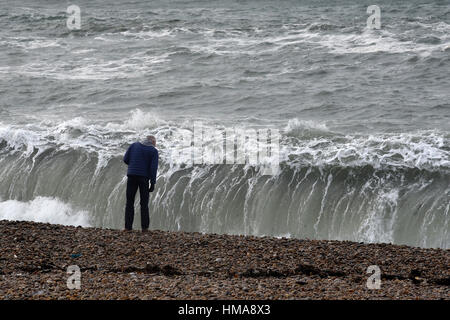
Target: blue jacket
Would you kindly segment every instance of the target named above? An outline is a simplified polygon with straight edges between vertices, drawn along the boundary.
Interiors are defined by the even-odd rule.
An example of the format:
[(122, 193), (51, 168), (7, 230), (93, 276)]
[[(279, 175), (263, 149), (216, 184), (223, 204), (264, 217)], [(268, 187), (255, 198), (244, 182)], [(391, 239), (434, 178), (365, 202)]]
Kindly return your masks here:
[(149, 144), (144, 144), (139, 142), (135, 142), (129, 147), (124, 156), (123, 160), (128, 166), (127, 175), (132, 175), (143, 176), (149, 178), (151, 183), (154, 184), (156, 183), (156, 177), (158, 166), (158, 151), (153, 145)]

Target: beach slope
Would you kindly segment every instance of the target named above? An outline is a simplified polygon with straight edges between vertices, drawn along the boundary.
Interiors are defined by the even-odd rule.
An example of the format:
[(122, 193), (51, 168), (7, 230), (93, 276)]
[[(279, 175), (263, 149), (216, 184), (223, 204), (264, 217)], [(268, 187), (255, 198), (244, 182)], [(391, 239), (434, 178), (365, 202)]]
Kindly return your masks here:
[[(151, 231), (144, 234), (138, 231), (127, 232), (116, 230), (76, 227), (26, 222), (0, 221), (0, 299), (446, 299), (450, 299), (450, 250), (428, 249), (386, 244), (367, 244), (345, 241), (307, 240), (158, 231)], [(366, 282), (371, 275), (366, 268), (376, 264), (381, 270), (381, 289), (369, 289)], [(67, 267), (77, 265), (81, 269), (80, 289), (68, 289), (67, 280), (71, 275), (67, 273)]]

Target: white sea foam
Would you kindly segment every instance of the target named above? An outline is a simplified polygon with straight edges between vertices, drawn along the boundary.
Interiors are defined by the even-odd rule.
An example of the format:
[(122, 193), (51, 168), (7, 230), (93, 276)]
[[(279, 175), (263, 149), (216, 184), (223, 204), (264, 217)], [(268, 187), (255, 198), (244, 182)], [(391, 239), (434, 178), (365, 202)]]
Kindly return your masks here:
[(56, 39), (45, 38), (41, 37), (32, 38), (24, 37), (9, 37), (7, 38), (2, 38), (0, 42), (1, 46), (11, 46), (19, 48), (26, 50), (31, 50), (44, 48), (51, 47), (61, 47), (61, 42)]
[(0, 124), (0, 139), (4, 140), (11, 149), (15, 151), (23, 151), (25, 155), (30, 155), (33, 151), (35, 146), (37, 147), (41, 145), (43, 146), (47, 144), (46, 138), (42, 136), (39, 131), (30, 130), (26, 128), (17, 128), (13, 126)]
[[(447, 30), (450, 26), (443, 22), (435, 24), (426, 25), (431, 31), (441, 33), (436, 35), (440, 38), (442, 43), (438, 44), (434, 44), (418, 43), (413, 40), (404, 41), (398, 40), (398, 35), (385, 30), (374, 30), (366, 29), (359, 33), (342, 33), (338, 30), (333, 34), (312, 30), (308, 26), (303, 25), (294, 29), (290, 28), (286, 28), (286, 33), (274, 36), (273, 35), (262, 37), (260, 35), (254, 36), (240, 33), (236, 34), (224, 31), (226, 38), (215, 38), (213, 30), (205, 31), (201, 33), (209, 42), (205, 44), (192, 45), (191, 50), (195, 52), (224, 55), (224, 54), (237, 55), (247, 54), (258, 55), (279, 50), (287, 46), (293, 46), (302, 44), (315, 45), (328, 48), (330, 52), (340, 54), (350, 54), (355, 53), (364, 54), (380, 52), (397, 53), (413, 52), (423, 56), (428, 56), (434, 51), (442, 51), (449, 46), (449, 39)], [(264, 49), (255, 47), (262, 44), (273, 45)]]
[(415, 21), (415, 22), (410, 23), (413, 25), (417, 25), (423, 28), (424, 28), (438, 32), (442, 32), (446, 33), (450, 32), (450, 24), (447, 23), (443, 21), (438, 22), (434, 23), (429, 23), (429, 24)]
[(396, 218), (399, 194), (399, 189), (389, 189), (387, 190), (381, 190), (374, 202), (373, 206), (366, 212), (360, 212), (363, 216), (362, 222), (359, 228), (357, 238), (361, 239), (366, 242), (381, 242), (390, 243), (394, 242), (394, 228), (396, 224)]
[(131, 111), (128, 119), (121, 123), (107, 123), (106, 128), (114, 130), (136, 130), (138, 131), (143, 129), (154, 128), (158, 126), (164, 125), (166, 122), (154, 113), (152, 112), (144, 112), (140, 109), (136, 109)]
[(165, 29), (156, 31), (150, 30), (144, 30), (137, 32), (126, 30), (128, 31), (121, 32), (122, 36), (128, 37), (146, 40), (152, 40), (150, 39), (165, 37), (174, 36), (175, 29)]
[(24, 202), (13, 200), (0, 201), (0, 220), (9, 220), (28, 221), (77, 226), (90, 226), (89, 219), (89, 215), (87, 211), (80, 210), (76, 210), (66, 203), (65, 203), (58, 199), (45, 197), (38, 197), (28, 202)]
[(440, 51), (449, 44), (447, 43), (442, 43), (437, 45), (431, 44), (416, 43), (415, 41), (401, 41), (396, 39), (395, 35), (387, 31), (382, 31), (366, 30), (360, 34), (335, 34), (331, 35), (325, 34), (316, 34), (315, 43), (328, 48), (335, 53), (341, 54), (358, 53), (363, 54), (379, 52), (396, 53), (414, 52), (422, 56), (428, 56), (434, 51)]
[(288, 123), (284, 130), (286, 133), (290, 133), (295, 132), (301, 130), (311, 130), (311, 129), (315, 130), (327, 131), (329, 130), (325, 123), (316, 122), (311, 120), (306, 120), (295, 118), (288, 120)]
[(354, 167), (370, 165), (376, 168), (390, 167), (397, 168), (406, 167), (432, 170), (437, 169), (450, 168), (450, 152), (446, 150), (444, 146), (448, 146), (448, 138), (435, 131), (423, 131), (413, 133), (343, 136), (336, 140), (331, 137), (319, 137), (303, 140), (298, 140), (292, 144), (283, 144), (281, 152), (291, 165), (311, 165), (315, 166), (334, 165), (339, 165), (347, 167)]
[(51, 78), (61, 80), (106, 80), (116, 78), (136, 78), (150, 73), (157, 72), (162, 65), (169, 60), (169, 53), (154, 56), (148, 55), (144, 52), (140, 52), (133, 55), (113, 60), (103, 61), (97, 59), (90, 56), (83, 58), (77, 58), (76, 60), (68, 62), (48, 62), (44, 61), (34, 62), (22, 65), (0, 67), (0, 73), (23, 75), (42, 78), (40, 77)]
[[(445, 133), (434, 130), (424, 130), (407, 133), (390, 133), (345, 135), (331, 132), (325, 123), (299, 119), (292, 119), (285, 125), (280, 141), (280, 160), (292, 166), (305, 165), (317, 166), (336, 165), (348, 167), (370, 165), (376, 168), (390, 167), (438, 170), (450, 168), (450, 153), (448, 149), (449, 137)], [(161, 153), (161, 160), (170, 162), (170, 150), (182, 150), (184, 146), (190, 147), (191, 142), (182, 141), (179, 137), (191, 137), (193, 128), (191, 121), (173, 123), (163, 119), (152, 112), (145, 112), (139, 109), (134, 109), (126, 120), (119, 122), (110, 122), (106, 124), (97, 121), (79, 117), (61, 122), (47, 120), (40, 123), (17, 126), (0, 124), (0, 140), (4, 140), (13, 152), (22, 152), (24, 157), (33, 154), (34, 158), (50, 147), (60, 150), (78, 149), (91, 153), (97, 153), (99, 169), (105, 166), (111, 158), (122, 155), (124, 145), (141, 139), (148, 134), (156, 135)], [(214, 124), (203, 122), (205, 128), (218, 129)], [(239, 128), (246, 128), (245, 124), (240, 124)], [(204, 141), (207, 145), (211, 141)], [(185, 156), (190, 156), (189, 151)]]

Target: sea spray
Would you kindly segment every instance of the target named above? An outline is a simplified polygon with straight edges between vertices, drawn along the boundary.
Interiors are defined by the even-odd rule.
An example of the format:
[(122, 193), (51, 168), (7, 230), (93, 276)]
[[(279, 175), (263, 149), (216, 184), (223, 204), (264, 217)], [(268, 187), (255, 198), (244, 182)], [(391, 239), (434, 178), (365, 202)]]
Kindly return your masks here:
[(36, 197), (36, 198), (27, 202), (23, 202), (15, 200), (0, 201), (0, 220), (9, 220), (28, 221), (48, 223), (65, 225), (80, 226), (86, 227), (90, 226), (88, 212), (83, 210), (75, 210), (69, 205), (57, 199), (45, 197)]

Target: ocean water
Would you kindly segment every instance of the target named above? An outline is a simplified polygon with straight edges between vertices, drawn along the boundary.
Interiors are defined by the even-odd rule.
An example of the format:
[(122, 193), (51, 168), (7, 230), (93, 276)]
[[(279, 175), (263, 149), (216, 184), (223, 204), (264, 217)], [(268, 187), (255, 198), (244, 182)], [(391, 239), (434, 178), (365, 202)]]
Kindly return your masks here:
[[(0, 219), (41, 221), (55, 223), (123, 229), (125, 200), (126, 166), (120, 161), (129, 144), (150, 133), (157, 137), (160, 154), (160, 167), (156, 189), (150, 198), (150, 227), (154, 229), (371, 242), (387, 242), (425, 247), (450, 248), (450, 1), (376, 1), (381, 10), (381, 29), (368, 29), (367, 24), (369, 1), (143, 1), (10, 1), (0, 0)], [(176, 134), (192, 134), (194, 120), (210, 128), (272, 128), (280, 131), (280, 171), (275, 175), (263, 175), (259, 167), (246, 164), (182, 165), (174, 162), (172, 150), (177, 145)], [(81, 30), (69, 30), (66, 25), (68, 5), (79, 5), (81, 12)], [(135, 226), (140, 226), (138, 209)]]

